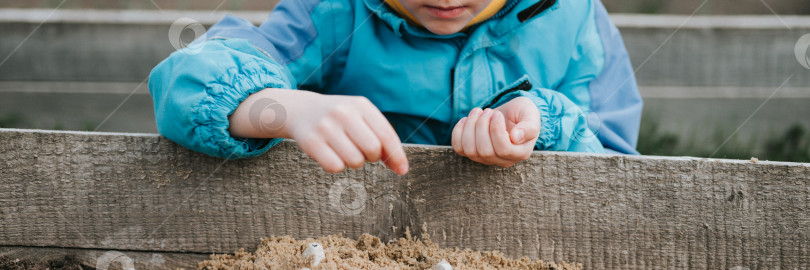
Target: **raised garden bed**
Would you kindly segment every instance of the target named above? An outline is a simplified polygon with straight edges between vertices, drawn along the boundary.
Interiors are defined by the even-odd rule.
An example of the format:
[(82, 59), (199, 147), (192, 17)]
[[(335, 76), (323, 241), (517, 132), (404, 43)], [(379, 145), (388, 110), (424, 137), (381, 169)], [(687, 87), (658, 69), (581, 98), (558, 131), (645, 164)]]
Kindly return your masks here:
[(810, 192), (810, 164), (698, 159), (541, 152), (511, 169), (488, 167), (463, 159), (445, 147), (407, 146), (412, 172), (400, 178), (377, 163), (336, 175), (324, 172), (289, 140), (257, 159), (225, 161), (189, 151), (157, 135), (6, 130), (0, 130), (0, 256), (71, 255), (92, 267), (102, 259), (129, 259), (137, 269), (193, 268), (212, 253), (229, 253), (258, 246), (262, 237), (289, 235), (301, 240), (339, 233), (354, 240), (366, 232), (385, 241), (403, 236), (405, 228), (425, 228), (439, 246), (501, 251), (507, 256), (582, 263), (586, 269), (728, 269), (732, 267), (798, 269), (810, 268), (810, 215), (807, 209)]

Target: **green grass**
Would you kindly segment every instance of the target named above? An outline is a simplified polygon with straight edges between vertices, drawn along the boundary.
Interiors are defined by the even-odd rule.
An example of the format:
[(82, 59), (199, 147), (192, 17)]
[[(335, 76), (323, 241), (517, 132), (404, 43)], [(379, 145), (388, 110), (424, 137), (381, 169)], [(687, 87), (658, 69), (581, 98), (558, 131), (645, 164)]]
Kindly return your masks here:
[(22, 118), (20, 114), (16, 113), (12, 113), (8, 114), (0, 115), (0, 128), (13, 128), (18, 127), (18, 126), (22, 120)]
[(653, 120), (646, 120), (642, 122), (637, 150), (644, 155), (673, 156), (685, 156), (719, 158), (736, 159), (748, 159), (755, 157), (761, 160), (800, 162), (810, 162), (810, 133), (803, 125), (795, 124), (781, 133), (771, 133), (764, 139), (765, 143), (757, 143), (757, 138), (753, 136), (747, 140), (742, 140), (739, 135), (730, 136), (723, 127), (716, 127), (714, 132), (709, 142), (703, 142), (699, 143), (689, 138), (685, 138), (669, 132), (662, 131), (658, 123)]
[[(10, 113), (6, 114), (0, 114), (0, 128), (30, 128), (30, 125), (24, 121), (23, 117), (18, 113)], [(83, 124), (81, 128), (76, 130), (89, 131), (94, 131), (97, 124), (93, 121), (86, 119)], [(57, 122), (49, 127), (44, 127), (53, 130), (65, 130), (67, 129), (62, 122)]]
[(781, 136), (768, 140), (765, 150), (763, 153), (763, 157), (769, 160), (779, 160), (803, 162), (810, 162), (810, 132), (807, 131), (806, 128), (800, 125), (795, 125), (790, 128)]

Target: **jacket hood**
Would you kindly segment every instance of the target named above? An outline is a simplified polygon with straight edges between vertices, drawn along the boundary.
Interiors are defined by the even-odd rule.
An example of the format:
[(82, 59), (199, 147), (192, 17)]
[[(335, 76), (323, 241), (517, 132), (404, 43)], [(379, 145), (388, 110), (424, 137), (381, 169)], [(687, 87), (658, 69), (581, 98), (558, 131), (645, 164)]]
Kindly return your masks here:
[[(499, 36), (509, 32), (519, 26), (524, 22), (528, 21), (549, 9), (557, 9), (559, 4), (557, 0), (507, 0), (503, 8), (493, 16), (486, 20), (470, 27), (470, 29), (474, 29), (483, 25), (491, 21), (498, 21), (493, 24), (488, 25), (495, 36)], [(437, 35), (427, 30), (422, 27), (411, 24), (385, 3), (385, 0), (362, 0), (367, 8), (380, 19), (390, 26), (396, 34), (401, 36), (404, 32), (415, 36), (435, 38), (453, 38), (467, 35), (463, 32), (447, 35)]]

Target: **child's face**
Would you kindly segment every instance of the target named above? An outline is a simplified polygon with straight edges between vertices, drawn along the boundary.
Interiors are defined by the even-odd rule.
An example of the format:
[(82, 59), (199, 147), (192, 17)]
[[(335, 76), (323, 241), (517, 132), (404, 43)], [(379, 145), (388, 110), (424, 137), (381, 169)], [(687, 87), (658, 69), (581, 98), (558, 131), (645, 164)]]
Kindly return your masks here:
[(489, 4), (493, 0), (398, 0), (423, 26), (433, 33), (440, 35), (447, 35), (459, 32), (477, 15), (483, 11)]

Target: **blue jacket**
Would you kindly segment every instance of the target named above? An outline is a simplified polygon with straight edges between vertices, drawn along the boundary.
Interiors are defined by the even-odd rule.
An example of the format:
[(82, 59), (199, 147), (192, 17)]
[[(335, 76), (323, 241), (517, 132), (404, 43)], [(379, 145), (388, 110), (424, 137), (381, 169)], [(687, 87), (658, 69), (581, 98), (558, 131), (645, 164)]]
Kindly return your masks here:
[(191, 53), (188, 48), (176, 52), (152, 70), (149, 82), (159, 133), (184, 147), (214, 156), (232, 159), (253, 157), (264, 153), (281, 139), (247, 139), (230, 137), (228, 117), (248, 95), (266, 88), (304, 89), (325, 94), (358, 95), (367, 97), (385, 114), (404, 143), (449, 145), (453, 125), (475, 107), (497, 107), (521, 95), (533, 100), (541, 112), (542, 129), (535, 148), (541, 150), (593, 152), (613, 152), (635, 154), (642, 103), (628, 56), (617, 28), (611, 23), (603, 6), (598, 0), (510, 0), (498, 14), (464, 32), (443, 36), (439, 36), (409, 24), (380, 0), (283, 0), (271, 13), (269, 19), (257, 27), (243, 19), (228, 16), (207, 31), (207, 39), (197, 41), (202, 47)]

